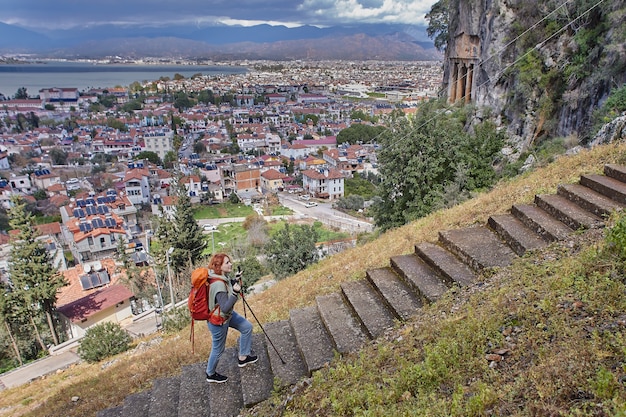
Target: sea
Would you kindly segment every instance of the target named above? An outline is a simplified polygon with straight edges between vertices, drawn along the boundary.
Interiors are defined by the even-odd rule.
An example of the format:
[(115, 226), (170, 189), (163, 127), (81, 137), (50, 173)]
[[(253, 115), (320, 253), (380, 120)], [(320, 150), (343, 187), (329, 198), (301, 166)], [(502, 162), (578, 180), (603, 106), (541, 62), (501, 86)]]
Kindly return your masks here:
[(85, 62), (48, 61), (24, 64), (0, 64), (0, 93), (7, 98), (12, 98), (20, 88), (25, 87), (29, 96), (38, 96), (41, 89), (48, 88), (76, 88), (80, 91), (86, 91), (92, 88), (111, 88), (117, 86), (127, 87), (134, 82), (153, 81), (163, 77), (173, 78), (175, 74), (180, 74), (187, 78), (199, 73), (212, 76), (235, 74), (243, 74), (247, 72), (247, 68), (242, 66), (231, 66), (155, 64), (96, 64)]

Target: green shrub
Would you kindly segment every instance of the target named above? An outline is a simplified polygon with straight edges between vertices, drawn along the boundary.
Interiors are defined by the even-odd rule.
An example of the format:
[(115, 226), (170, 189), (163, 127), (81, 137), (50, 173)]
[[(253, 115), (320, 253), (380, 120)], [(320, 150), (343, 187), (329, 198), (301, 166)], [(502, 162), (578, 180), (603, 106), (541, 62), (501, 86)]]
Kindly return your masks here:
[(181, 330), (191, 323), (191, 319), (187, 304), (185, 304), (178, 307), (166, 311), (163, 316), (163, 329), (168, 333), (172, 333), (177, 332)]
[(103, 359), (123, 352), (129, 349), (131, 341), (130, 335), (117, 323), (106, 322), (94, 326), (88, 329), (85, 336), (81, 341), (78, 350), (78, 355), (84, 360), (90, 363), (98, 362)]
[(626, 215), (621, 214), (614, 216), (611, 227), (607, 228), (606, 237), (606, 241), (608, 245), (608, 249), (617, 255), (621, 261), (626, 260)]

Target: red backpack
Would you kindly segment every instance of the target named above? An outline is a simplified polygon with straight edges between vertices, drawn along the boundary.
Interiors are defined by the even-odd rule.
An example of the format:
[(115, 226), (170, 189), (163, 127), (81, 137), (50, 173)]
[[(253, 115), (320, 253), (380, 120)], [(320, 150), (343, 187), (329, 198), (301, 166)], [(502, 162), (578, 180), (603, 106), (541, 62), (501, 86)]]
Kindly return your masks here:
[(209, 280), (208, 268), (200, 267), (192, 271), (191, 278), (192, 287), (188, 299), (188, 306), (192, 320), (191, 325), (190, 341), (192, 342), (192, 353), (194, 353), (194, 324), (196, 320), (209, 320), (212, 324), (221, 325), (226, 321), (221, 315), (220, 305), (216, 305), (212, 311), (209, 311), (209, 292), (210, 284), (218, 279)]

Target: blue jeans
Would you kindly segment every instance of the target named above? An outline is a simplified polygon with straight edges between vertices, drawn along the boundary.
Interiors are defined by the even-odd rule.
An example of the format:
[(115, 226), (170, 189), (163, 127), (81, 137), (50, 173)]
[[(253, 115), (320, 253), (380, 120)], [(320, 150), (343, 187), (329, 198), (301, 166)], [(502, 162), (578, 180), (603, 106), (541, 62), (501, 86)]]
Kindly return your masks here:
[(234, 311), (233, 310), (231, 318), (227, 322), (220, 326), (214, 325), (207, 321), (207, 324), (212, 336), (212, 349), (208, 361), (206, 371), (208, 375), (213, 375), (216, 371), (217, 365), (220, 358), (225, 349), (226, 340), (229, 327), (232, 327), (240, 332), (239, 349), (239, 355), (246, 356), (251, 353), (252, 337), (253, 325), (245, 318)]

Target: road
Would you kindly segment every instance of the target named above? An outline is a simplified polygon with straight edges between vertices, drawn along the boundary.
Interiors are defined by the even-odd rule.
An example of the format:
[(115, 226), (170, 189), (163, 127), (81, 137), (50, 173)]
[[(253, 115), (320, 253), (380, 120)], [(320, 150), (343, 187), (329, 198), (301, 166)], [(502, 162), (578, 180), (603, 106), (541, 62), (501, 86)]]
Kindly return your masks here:
[(371, 232), (374, 228), (372, 224), (332, 208), (332, 203), (322, 200), (312, 199), (308, 201), (314, 201), (319, 205), (312, 207), (305, 207), (306, 201), (299, 199), (296, 195), (287, 193), (279, 193), (279, 200), (282, 205), (291, 209), (299, 215), (314, 218), (329, 226), (353, 233), (366, 232)]

